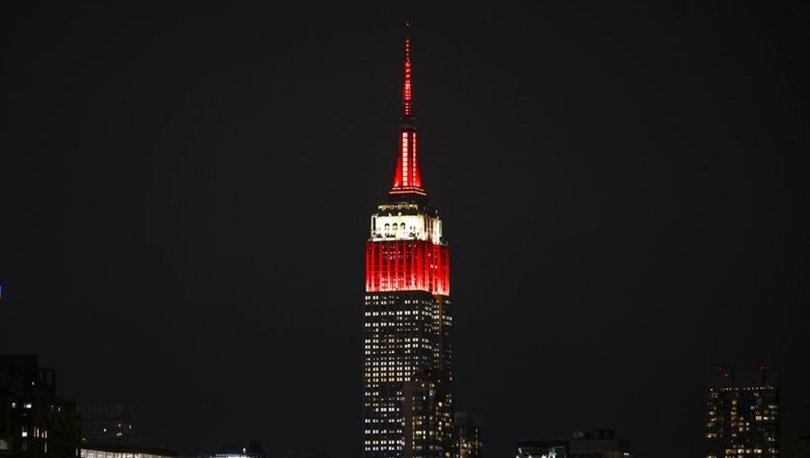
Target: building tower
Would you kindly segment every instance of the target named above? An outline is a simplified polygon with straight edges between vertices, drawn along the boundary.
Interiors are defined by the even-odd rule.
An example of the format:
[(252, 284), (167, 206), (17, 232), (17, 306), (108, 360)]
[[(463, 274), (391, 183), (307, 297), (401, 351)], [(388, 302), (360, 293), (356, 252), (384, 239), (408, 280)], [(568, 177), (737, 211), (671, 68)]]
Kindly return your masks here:
[(56, 395), (55, 370), (40, 368), (37, 355), (0, 355), (0, 457), (21, 458), (47, 458), (78, 457), (80, 449), (79, 424), (74, 402), (60, 397)]
[(453, 438), (452, 415), (452, 356), (451, 337), (452, 315), (449, 278), (449, 249), (442, 233), (442, 222), (437, 212), (429, 203), (423, 186), (417, 158), (417, 137), (411, 85), (411, 39), (406, 35), (402, 100), (402, 114), (397, 142), (398, 148), (394, 179), (386, 202), (378, 206), (370, 221), (370, 236), (366, 244), (366, 277), (364, 317), (364, 458), (421, 457), (450, 458)]
[(722, 368), (710, 375), (706, 409), (706, 458), (723, 458), (732, 456), (738, 458), (756, 457), (761, 458), (777, 458), (781, 455), (780, 438), (780, 427), (779, 390), (776, 381), (776, 374), (764, 365), (758, 370), (727, 370)]
[(455, 412), (455, 430), (456, 434), (455, 438), (456, 454), (457, 458), (483, 458), (483, 445), (482, 422), (480, 416), (470, 411)]

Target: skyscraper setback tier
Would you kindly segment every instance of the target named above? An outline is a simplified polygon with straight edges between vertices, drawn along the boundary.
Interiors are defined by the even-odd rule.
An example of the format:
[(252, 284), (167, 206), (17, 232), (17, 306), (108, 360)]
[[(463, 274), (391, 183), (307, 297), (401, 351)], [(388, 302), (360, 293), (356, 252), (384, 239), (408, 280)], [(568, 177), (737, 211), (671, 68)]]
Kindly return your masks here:
[(364, 312), (364, 458), (426, 457), (449, 458), (452, 453), (452, 349), (451, 342), (452, 312), (449, 277), (449, 249), (443, 235), (442, 222), (437, 212), (429, 203), (423, 186), (417, 159), (417, 136), (413, 110), (411, 78), (410, 39), (406, 37), (402, 110), (395, 175), (387, 202), (380, 205), (371, 217), (370, 236), (366, 245), (366, 288)]

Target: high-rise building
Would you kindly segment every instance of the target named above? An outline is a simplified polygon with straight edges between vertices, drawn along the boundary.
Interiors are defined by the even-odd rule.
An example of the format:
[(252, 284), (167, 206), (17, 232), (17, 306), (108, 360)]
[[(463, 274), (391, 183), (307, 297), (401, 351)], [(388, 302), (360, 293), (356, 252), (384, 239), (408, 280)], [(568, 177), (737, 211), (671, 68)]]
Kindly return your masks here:
[(482, 423), (479, 415), (468, 411), (455, 413), (455, 430), (456, 434), (455, 438), (456, 454), (458, 458), (483, 458), (483, 442)]
[(397, 161), (393, 183), (386, 202), (379, 205), (371, 217), (370, 236), (366, 244), (366, 275), (364, 320), (364, 458), (430, 457), (449, 458), (453, 449), (452, 370), (451, 327), (452, 323), (449, 276), (449, 250), (438, 213), (430, 204), (423, 186), (417, 158), (417, 135), (411, 85), (411, 39), (406, 36), (402, 98), (402, 113), (397, 141)]
[(0, 355), (0, 457), (29, 458), (66, 458), (79, 456), (79, 425), (74, 403), (55, 395), (55, 370), (39, 368), (37, 355)]
[(732, 370), (720, 369), (710, 375), (706, 409), (706, 458), (723, 458), (731, 456), (738, 458), (756, 457), (761, 458), (774, 458), (780, 456), (780, 427), (779, 390), (776, 382), (776, 374), (764, 365), (758, 370)]

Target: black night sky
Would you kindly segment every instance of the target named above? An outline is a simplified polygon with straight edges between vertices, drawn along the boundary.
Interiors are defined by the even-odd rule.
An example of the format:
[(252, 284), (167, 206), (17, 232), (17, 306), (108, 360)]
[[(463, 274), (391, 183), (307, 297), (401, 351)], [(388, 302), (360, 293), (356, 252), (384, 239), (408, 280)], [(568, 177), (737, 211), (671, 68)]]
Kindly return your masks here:
[(802, 161), (810, 149), (809, 2), (746, 2), (677, 4), (608, 2), (409, 4), (402, 3), (249, 5), (237, 2), (111, 2), (107, 4), (2, 2), (0, 33), (0, 353), (36, 353), (44, 366), (56, 369), (59, 394), (78, 401), (122, 401), (135, 404), (141, 442), (187, 452), (211, 450), (228, 440), (262, 439), (268, 453), (358, 457), (362, 449), (362, 353), (363, 263), (369, 216), (390, 186), (395, 159), (401, 77), (403, 21), (413, 20), (414, 89), (423, 176), (432, 201), (442, 214), (452, 253), (456, 408), (482, 412), (488, 458), (512, 456), (515, 440), (569, 435), (574, 429), (615, 428), (640, 457), (699, 456), (703, 449), (705, 373), (716, 366), (756, 367), (765, 362), (781, 371), (784, 443), (810, 431), (810, 325), (808, 286), (807, 168)]

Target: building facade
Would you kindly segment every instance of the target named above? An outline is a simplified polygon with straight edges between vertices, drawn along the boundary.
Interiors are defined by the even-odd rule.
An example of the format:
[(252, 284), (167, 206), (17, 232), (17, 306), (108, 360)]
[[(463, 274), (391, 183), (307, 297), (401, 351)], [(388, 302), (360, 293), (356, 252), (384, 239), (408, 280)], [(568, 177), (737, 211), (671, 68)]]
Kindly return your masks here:
[(423, 186), (417, 158), (417, 134), (412, 99), (410, 38), (406, 36), (402, 101), (402, 114), (397, 142), (397, 161), (393, 183), (386, 202), (379, 205), (371, 217), (370, 235), (366, 245), (366, 275), (364, 317), (364, 458), (432, 457), (450, 458), (453, 447), (452, 372), (452, 349), (451, 342), (452, 312), (449, 277), (449, 251), (438, 212), (430, 204)]
[(775, 458), (780, 456), (780, 425), (779, 390), (777, 385), (776, 374), (764, 365), (758, 370), (731, 370), (721, 369), (710, 374), (706, 408), (706, 458), (724, 458), (728, 457), (743, 458), (753, 457), (766, 458)]
[(76, 405), (80, 417), (81, 435), (82, 443), (105, 444), (135, 444), (135, 430), (133, 418), (133, 407), (123, 403), (84, 403)]
[(483, 458), (483, 429), (481, 418), (477, 414), (467, 411), (462, 412), (457, 412), (454, 417), (455, 421), (454, 423), (456, 435), (455, 439), (456, 443), (456, 454), (458, 458)]
[(53, 370), (40, 368), (37, 357), (33, 355), (0, 355), (0, 457), (31, 458), (66, 458), (79, 456), (79, 425), (74, 403), (55, 395), (55, 374)]

